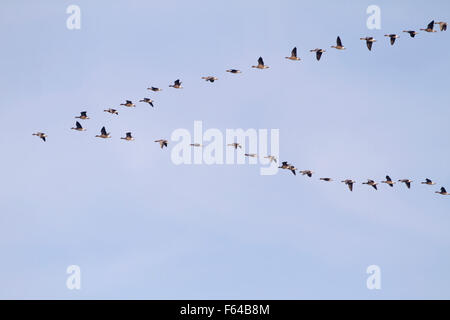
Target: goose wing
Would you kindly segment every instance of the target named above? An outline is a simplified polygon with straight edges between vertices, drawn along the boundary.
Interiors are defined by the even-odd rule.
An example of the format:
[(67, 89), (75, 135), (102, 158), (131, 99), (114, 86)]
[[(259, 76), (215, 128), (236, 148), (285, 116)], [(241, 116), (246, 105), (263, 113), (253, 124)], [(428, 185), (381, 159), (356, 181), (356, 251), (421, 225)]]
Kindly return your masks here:
[(340, 37), (338, 36), (336, 41), (337, 45), (337, 46), (342, 47), (342, 43)]
[(259, 57), (258, 61), (258, 65), (264, 66), (264, 62), (262, 57)]
[(291, 52), (291, 56), (293, 57), (297, 57), (297, 49), (298, 48), (294, 47)]
[(78, 129), (82, 129), (82, 126), (77, 120), (76, 125), (77, 130)]
[(321, 51), (316, 51), (316, 59), (319, 61), (321, 57), (322, 53)]
[(105, 127), (103, 126), (101, 130), (101, 134), (103, 135), (107, 135), (107, 133)]

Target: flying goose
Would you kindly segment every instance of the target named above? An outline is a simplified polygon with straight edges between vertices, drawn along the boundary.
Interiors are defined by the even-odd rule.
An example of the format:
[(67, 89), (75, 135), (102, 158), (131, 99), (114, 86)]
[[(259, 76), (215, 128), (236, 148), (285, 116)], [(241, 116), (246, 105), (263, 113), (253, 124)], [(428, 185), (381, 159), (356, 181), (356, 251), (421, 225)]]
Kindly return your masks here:
[(319, 180), (329, 182), (334, 180), (331, 178), (325, 177), (327, 178), (319, 178)]
[(353, 185), (355, 182), (356, 181), (349, 179), (345, 179), (347, 180), (341, 181), (341, 182), (345, 183), (349, 188), (350, 191), (353, 191)]
[(202, 145), (198, 143), (193, 143), (195, 144), (190, 144), (190, 146), (197, 147), (202, 147)]
[(104, 125), (101, 129), (101, 133), (100, 135), (96, 135), (96, 137), (107, 139), (105, 138), (111, 138), (110, 133), (107, 133), (105, 128)]
[(402, 179), (398, 180), (399, 182), (404, 183), (405, 183), (408, 189), (410, 189), (411, 185), (411, 184), (413, 181), (409, 179)]
[(178, 79), (176, 80), (175, 80), (173, 85), (169, 85), (169, 87), (172, 87), (177, 89), (182, 88), (183, 88), (181, 85), (182, 82)]
[(118, 115), (118, 111), (115, 109), (110, 108), (105, 110), (104, 111), (104, 112), (108, 112), (109, 113)]
[(338, 36), (336, 40), (336, 46), (331, 46), (331, 48), (336, 48), (334, 49), (342, 50), (346, 49), (342, 44), (342, 42), (339, 36)]
[(322, 53), (326, 52), (326, 50), (321, 49), (318, 48), (310, 50), (310, 52), (316, 52), (316, 57), (317, 61), (319, 61), (322, 55)]
[(399, 36), (395, 34), (386, 34), (383, 36), (391, 38), (390, 39), (390, 44), (393, 45), (394, 45), (396, 39), (400, 37)]
[(132, 103), (132, 101), (128, 100), (126, 100), (126, 102), (119, 105), (123, 106), (130, 107), (135, 107), (135, 104)]
[(147, 88), (147, 90), (150, 90), (154, 92), (162, 91), (162, 89), (155, 87), (152, 86), (152, 87)]
[(297, 57), (297, 49), (298, 48), (294, 47), (291, 52), (291, 56), (287, 57), (284, 57), (287, 59), (297, 61), (301, 60), (301, 59)]
[(441, 187), (440, 191), (435, 191), (435, 193), (443, 195), (450, 195), (450, 193), (448, 193), (444, 187)]
[(87, 115), (87, 111), (82, 111), (81, 113), (80, 111), (80, 116), (77, 116), (74, 118), (83, 119), (81, 120), (90, 119)]
[(446, 31), (447, 29), (447, 23), (445, 22), (436, 22), (434, 23), (439, 24), (440, 28), (440, 31)]
[(377, 184), (374, 180), (368, 179), (368, 181), (367, 182), (363, 182), (363, 184), (365, 184), (371, 186), (376, 190), (377, 190), (377, 186), (378, 182)]
[(277, 168), (285, 169), (289, 169), (287, 168), (290, 167), (290, 164), (287, 164), (289, 163), (285, 161), (281, 163), (283, 164)]
[(36, 132), (36, 133), (31, 134), (34, 136), (37, 136), (43, 140), (45, 143), (47, 135), (44, 133), (40, 132)]
[(213, 76), (205, 76), (207, 77), (202, 77), (202, 79), (205, 79), (203, 80), (208, 81), (212, 83), (217, 80), (218, 80), (218, 78)]
[(164, 146), (167, 147), (168, 145), (168, 141), (164, 139), (158, 139), (160, 140), (156, 140), (153, 142), (157, 142), (161, 145), (160, 146), (162, 150)]
[(269, 68), (269, 66), (265, 65), (262, 57), (259, 57), (258, 61), (258, 65), (256, 66), (252, 66), (252, 68), (265, 69)]
[(363, 37), (365, 38), (360, 38), (360, 40), (364, 40), (366, 41), (367, 49), (368, 47), (369, 51), (371, 51), (373, 42), (377, 42), (376, 41), (373, 37)]
[(391, 178), (387, 175), (386, 177), (386, 181), (382, 181), (380, 182), (388, 184), (390, 187), (394, 187), (392, 186), (396, 183), (394, 182), (393, 182)]
[(241, 71), (237, 69), (229, 69), (225, 71), (228, 72), (235, 74), (240, 73), (241, 73)]
[(308, 177), (312, 177), (312, 176), (314, 172), (310, 170), (304, 170), (302, 171), (298, 171), (303, 175), (307, 175)]
[(70, 129), (80, 131), (85, 131), (86, 129), (85, 130), (77, 120), (76, 122), (76, 127), (73, 127)]
[(242, 148), (242, 146), (238, 143), (235, 142), (231, 144), (228, 144), (228, 146), (232, 146), (236, 149), (238, 148), (236, 147)]
[(253, 154), (251, 154), (245, 153), (245, 156), (250, 157), (255, 157), (258, 155), (256, 154), (251, 153)]
[(120, 139), (126, 140), (128, 141), (132, 141), (134, 140), (134, 136), (133, 138), (131, 132), (126, 132), (126, 137), (121, 137)]
[(289, 165), (289, 167), (287, 169), (291, 171), (295, 176), (296, 174), (296, 170), (299, 170), (293, 165)]
[(421, 184), (432, 185), (433, 185), (437, 184), (430, 179), (426, 178), (424, 182), (421, 182)]
[(141, 102), (147, 103), (153, 107), (154, 107), (153, 103), (154, 101), (149, 98), (144, 98), (138, 101)]
[(269, 159), (269, 163), (273, 162), (277, 163), (277, 158), (275, 156), (270, 155), (263, 157)]
[(428, 24), (426, 29), (419, 29), (426, 32), (436, 32), (438, 31), (434, 30), (434, 20), (433, 20)]
[(283, 164), (282, 165), (278, 167), (278, 168), (290, 170), (295, 176), (296, 174), (296, 170), (298, 170), (294, 167), (296, 166), (294, 166), (285, 161), (281, 163)]
[(402, 32), (408, 33), (412, 39), (413, 38), (416, 37), (414, 36), (418, 34), (419, 33), (413, 30), (405, 30)]

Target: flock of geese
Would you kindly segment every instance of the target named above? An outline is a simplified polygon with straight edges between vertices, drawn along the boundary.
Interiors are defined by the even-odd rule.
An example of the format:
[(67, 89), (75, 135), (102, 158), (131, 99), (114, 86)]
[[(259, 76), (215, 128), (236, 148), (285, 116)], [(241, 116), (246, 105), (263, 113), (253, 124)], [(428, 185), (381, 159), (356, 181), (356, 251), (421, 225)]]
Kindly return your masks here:
[[(297, 171), (301, 174), (311, 178), (315, 172), (311, 170), (299, 170), (293, 165), (285, 161), (278, 168), (290, 170), (295, 176)], [(434, 28), (435, 24), (439, 25), (440, 31), (447, 31), (447, 22), (436, 22), (433, 20), (424, 28), (419, 30), (430, 33), (437, 32)], [(359, 40), (364, 40), (369, 51), (372, 50), (373, 43), (378, 41), (372, 37), (364, 37)], [(103, 125), (99, 134), (94, 137), (106, 139), (112, 137)], [(291, 55), (284, 58), (294, 61), (302, 60), (297, 55), (297, 48), (295, 47), (291, 50)], [(338, 36), (336, 40), (336, 44), (330, 47), (341, 51), (346, 49), (343, 45), (341, 38)], [(266, 69), (270, 67), (264, 64), (263, 58), (259, 56), (257, 65), (252, 66), (252, 68), (261, 69)], [(327, 50), (316, 48), (309, 51), (315, 52), (317, 61), (321, 60), (322, 54)], [(357, 182), (349, 178), (341, 181), (347, 185), (350, 191), (353, 191), (353, 186)], [(388, 174), (382, 182), (393, 188), (395, 183)], [(372, 187), (378, 191), (378, 183), (369, 178), (364, 184)], [(390, 44), (394, 45), (396, 40), (401, 36), (394, 34), (387, 34), (384, 36), (390, 38)], [(168, 146), (168, 140), (164, 139), (160, 139), (153, 141), (159, 143), (161, 149)], [(177, 89), (183, 88), (179, 79), (178, 79), (168, 86)], [(401, 179), (397, 182), (404, 183), (409, 190), (413, 181), (409, 179)], [(213, 83), (219, 79), (214, 76), (203, 76), (203, 80)], [(133, 141), (134, 139), (131, 132), (126, 132), (124, 137), (119, 138), (128, 141)], [(149, 98), (142, 98), (139, 102), (148, 104), (154, 108), (153, 100)], [(88, 120), (87, 111), (82, 111), (76, 118), (82, 120)], [(78, 120), (72, 130), (81, 131), (86, 131)], [(120, 106), (131, 107), (137, 107), (131, 100), (126, 100), (125, 103), (121, 103)], [(32, 133), (46, 142), (47, 134), (43, 132)], [(404, 30), (403, 32), (408, 33), (412, 39), (420, 32), (413, 30)], [(118, 110), (110, 108), (103, 111), (111, 114), (118, 115)], [(443, 186), (439, 191), (434, 192), (442, 195), (450, 195)], [(428, 178), (420, 184), (430, 185), (429, 186), (437, 184)], [(229, 69), (225, 71), (234, 74), (242, 73), (240, 69)], [(277, 163), (276, 157), (271, 155), (264, 156), (271, 162)], [(160, 88), (151, 86), (147, 89), (153, 92), (158, 92), (163, 90)], [(237, 142), (227, 145), (236, 149), (243, 147)], [(334, 179), (327, 177), (320, 177), (321, 181), (331, 182)], [(250, 154), (246, 153), (245, 156), (250, 157), (256, 157), (256, 154)], [(202, 147), (197, 143), (193, 143), (191, 147)]]

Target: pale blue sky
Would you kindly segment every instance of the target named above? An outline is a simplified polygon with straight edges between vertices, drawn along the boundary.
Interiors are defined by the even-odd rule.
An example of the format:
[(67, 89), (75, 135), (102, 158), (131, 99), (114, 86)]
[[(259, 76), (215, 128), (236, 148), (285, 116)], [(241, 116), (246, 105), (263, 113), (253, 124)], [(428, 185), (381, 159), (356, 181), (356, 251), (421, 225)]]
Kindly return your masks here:
[[(433, 194), (441, 185), (450, 187), (450, 151), (448, 73), (449, 32), (421, 33), (412, 39), (401, 30), (423, 28), (432, 19), (449, 21), (450, 5), (449, 1), (353, 1), (144, 1), (2, 1), (0, 14), (2, 107), (1, 164), (3, 178), (0, 190), (1, 298), (26, 298), (251, 299), (335, 299), (450, 298), (450, 198)], [(258, 165), (174, 166), (170, 160), (170, 150), (161, 150), (152, 140), (167, 137), (178, 127), (192, 130), (193, 120), (202, 120), (204, 128), (280, 128), (281, 159), (337, 180), (351, 178), (358, 181), (353, 194), (340, 182), (327, 183), (282, 171), (274, 176), (260, 176)], [(409, 178), (415, 180), (411, 190), (400, 184), (391, 189), (382, 184), (377, 192), (359, 183), (368, 178), (382, 180), (387, 173), (394, 179)], [(373, 292), (366, 288), (366, 268), (373, 263), (382, 267), (382, 290)], [(81, 266), (82, 290), (73, 292), (66, 288), (66, 267), (73, 264)], [(66, 28), (66, 7), (72, 3), (81, 6), (81, 30), (71, 31)], [(381, 6), (381, 30), (366, 29), (366, 7), (372, 4)], [(146, 96), (155, 99), (154, 110), (140, 103), (133, 111), (118, 106), (126, 99), (138, 100)], [(83, 122), (88, 132), (73, 132), (74, 116), (86, 109), (91, 119)], [(370, 53), (359, 38), (372, 35), (378, 40)], [(114, 137), (106, 141), (94, 138), (104, 124)], [(270, 67), (267, 71), (250, 69), (260, 55)], [(330, 48), (339, 34), (347, 50), (341, 52)], [(41, 129), (50, 135), (46, 144), (30, 134)], [(318, 47), (327, 49), (319, 63), (309, 50)], [(284, 59), (296, 45), (301, 63)], [(130, 144), (119, 139), (129, 129), (137, 139)], [(385, 33), (399, 33), (401, 37), (392, 48)], [(177, 77), (183, 81), (184, 90), (167, 88)], [(428, 177), (439, 183), (431, 188), (417, 183)], [(212, 85), (199, 77), (212, 74), (220, 78)], [(165, 89), (152, 95), (145, 89), (152, 84)], [(102, 111), (109, 107), (120, 109), (118, 118)], [(244, 73), (232, 76), (224, 70), (238, 67)]]

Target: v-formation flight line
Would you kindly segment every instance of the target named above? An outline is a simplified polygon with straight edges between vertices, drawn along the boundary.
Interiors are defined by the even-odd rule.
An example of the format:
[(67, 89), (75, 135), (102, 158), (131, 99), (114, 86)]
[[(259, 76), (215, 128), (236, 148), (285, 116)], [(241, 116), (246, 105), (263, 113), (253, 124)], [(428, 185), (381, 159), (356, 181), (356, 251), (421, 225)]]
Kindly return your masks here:
[[(297, 171), (311, 178), (314, 172), (310, 170), (304, 170), (300, 171), (292, 165), (287, 162), (282, 162), (282, 165), (278, 168), (290, 170), (295, 176)], [(436, 32), (433, 25), (438, 24), (441, 32), (447, 30), (447, 22), (436, 22), (433, 20), (424, 28), (419, 30), (431, 33)], [(372, 37), (363, 37), (359, 40), (364, 40), (369, 51), (372, 50), (373, 43), (378, 41)], [(295, 47), (291, 50), (291, 55), (284, 58), (294, 61), (298, 61), (302, 60), (297, 55), (297, 48)], [(258, 65), (253, 65), (252, 68), (261, 69), (267, 69), (270, 67), (265, 64), (262, 57), (258, 57)], [(339, 50), (346, 50), (339, 35), (336, 40), (336, 44), (330, 47)], [(96, 135), (95, 137), (106, 139), (111, 137), (104, 126), (100, 130), (100, 135)], [(316, 53), (316, 60), (319, 61), (326, 50), (318, 48), (309, 51)], [(353, 185), (357, 182), (351, 179), (347, 179), (340, 182), (347, 184), (350, 191), (353, 191)], [(392, 46), (399, 37), (397, 34), (388, 34), (384, 35), (390, 39), (390, 43)], [(77, 120), (75, 126), (70, 129), (78, 131), (87, 131)], [(86, 120), (90, 119), (87, 115), (87, 111), (82, 111), (76, 118), (82, 120)], [(364, 184), (372, 186), (376, 191), (378, 183), (369, 178)], [(168, 146), (168, 140), (160, 139), (154, 141), (160, 144), (161, 149)], [(219, 79), (214, 76), (203, 76), (203, 80), (213, 83)], [(182, 89), (181, 82), (178, 78), (170, 87), (177, 89)], [(400, 179), (399, 182), (404, 183), (409, 190), (413, 181), (409, 179)], [(39, 137), (45, 142), (48, 135), (42, 132), (37, 132), (32, 134)], [(126, 136), (120, 138), (127, 141), (133, 141), (134, 139), (131, 132), (126, 132)], [(120, 106), (131, 107), (137, 107), (131, 100), (127, 100)], [(387, 174), (386, 181), (380, 181), (392, 187), (395, 183)], [(138, 102), (148, 103), (152, 108), (154, 100), (147, 98), (143, 98)], [(403, 32), (408, 33), (412, 39), (419, 33), (413, 30), (404, 30)], [(118, 110), (110, 108), (103, 111), (116, 115), (118, 115)], [(434, 192), (443, 195), (450, 195), (443, 186), (440, 191)], [(163, 90), (160, 88), (151, 86), (147, 89), (153, 92), (158, 92)], [(239, 69), (229, 69), (225, 71), (234, 74), (242, 73)], [(277, 162), (277, 160), (273, 155), (264, 156), (272, 162)], [(436, 184), (428, 178), (421, 184), (432, 185)], [(228, 144), (236, 149), (243, 147), (238, 143)], [(319, 178), (320, 180), (328, 182), (333, 181), (333, 178)], [(256, 154), (250, 154), (246, 153), (245, 156), (250, 157), (256, 157)], [(194, 147), (201, 147), (201, 144), (190, 144)]]

